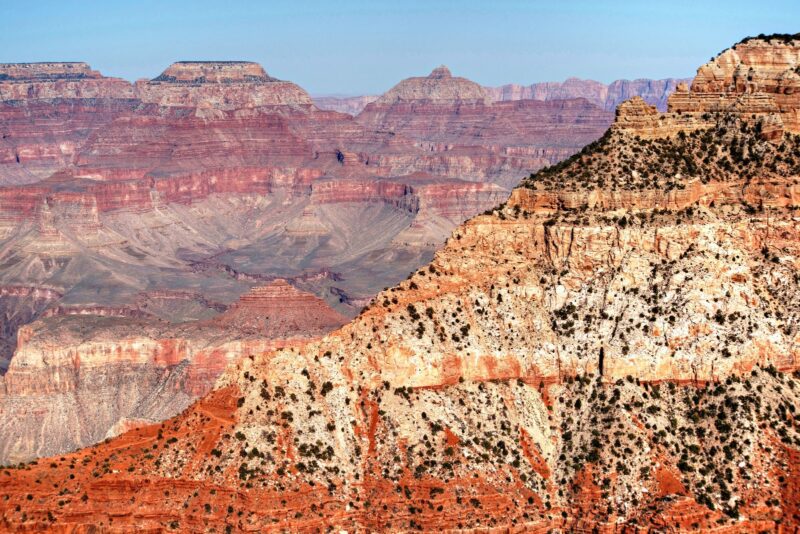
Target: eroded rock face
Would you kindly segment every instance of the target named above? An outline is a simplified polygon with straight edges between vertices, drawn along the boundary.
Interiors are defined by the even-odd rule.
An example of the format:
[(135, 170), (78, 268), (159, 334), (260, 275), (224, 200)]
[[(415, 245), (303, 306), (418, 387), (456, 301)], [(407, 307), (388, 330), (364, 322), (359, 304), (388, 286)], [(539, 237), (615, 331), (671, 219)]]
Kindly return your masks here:
[(679, 97), (671, 101), (670, 111), (700, 112), (728, 107), (735, 104), (742, 106), (742, 113), (752, 112), (760, 114), (778, 111), (785, 128), (792, 133), (800, 133), (800, 70), (800, 35), (775, 38), (758, 38), (748, 39), (725, 51), (699, 69), (691, 88), (692, 98)]
[[(583, 98), (601, 109), (612, 112), (623, 102), (635, 96), (640, 96), (648, 103), (656, 106), (659, 111), (666, 111), (668, 96), (675, 91), (679, 84), (691, 82), (691, 79), (682, 79), (670, 78), (658, 80), (645, 79), (629, 80), (617, 80), (608, 85), (600, 82), (575, 78), (570, 78), (562, 82), (543, 82), (525, 86), (517, 84), (509, 84), (498, 87), (484, 87), (492, 101), (540, 100), (545, 101)], [(380, 97), (375, 95), (363, 96), (314, 96), (313, 100), (316, 106), (322, 109), (357, 115), (370, 103), (375, 101)]]
[(800, 107), (800, 72), (800, 36), (785, 36), (776, 38), (754, 38), (745, 40), (720, 54), (698, 70), (691, 87), (681, 86), (669, 99), (670, 124), (689, 121), (702, 127), (707, 126), (710, 114), (731, 111), (761, 122), (762, 135), (780, 141), (784, 130), (794, 133), (800, 132), (800, 119), (797, 114)]
[(77, 62), (54, 62), (50, 63), (12, 63), (0, 64), (0, 101), (29, 101), (33, 99), (75, 98), (82, 99), (107, 98), (133, 98), (134, 94), (131, 84), (121, 79), (104, 77), (99, 72), (92, 70), (88, 64)]
[(298, 290), (282, 278), (263, 286), (258, 286), (241, 296), (238, 302), (214, 320), (219, 323), (232, 326), (240, 330), (254, 333), (269, 332), (273, 338), (289, 338), (300, 335), (319, 336), (345, 323), (345, 317), (334, 310), (324, 301), (312, 295)]
[[(609, 84), (575, 78), (570, 78), (562, 82), (541, 82), (526, 86), (515, 84), (509, 84), (498, 87), (484, 87), (492, 101), (497, 102), (503, 101), (534, 100), (549, 101), (582, 98), (602, 109), (612, 112), (623, 102), (638, 95), (662, 112), (667, 110), (667, 99), (681, 83), (689, 83), (692, 79), (682, 79), (670, 78), (658, 80), (645, 79), (629, 80), (617, 80)], [(313, 101), (318, 108), (354, 115), (358, 115), (368, 104), (377, 100), (380, 96), (374, 95), (363, 96), (314, 96)]]
[(0, 326), (0, 368), (5, 373), (16, 345), (18, 328), (32, 321), (42, 314), (49, 306), (63, 296), (57, 292), (46, 288), (18, 286), (0, 287), (0, 312), (2, 319)]
[[(574, 152), (581, 143), (590, 142), (610, 119), (608, 114), (586, 101), (581, 99), (546, 102), (530, 100), (492, 103), (486, 90), (477, 84), (463, 78), (453, 77), (445, 67), (438, 67), (429, 76), (406, 79), (369, 105), (356, 117), (356, 121), (371, 132), (391, 131), (413, 140), (433, 158), (440, 159), (440, 165), (454, 166), (464, 174), (470, 173), (469, 167), (492, 169), (500, 167), (504, 172), (486, 178), (508, 187), (513, 186), (517, 180), (502, 178), (508, 171), (524, 173), (526, 168), (538, 168), (546, 161), (557, 161)], [(385, 156), (378, 162), (396, 167), (397, 156)], [(438, 172), (429, 167), (417, 169)]]
[(84, 63), (15, 63), (0, 65), (0, 186), (38, 182), (69, 164), (78, 149), (96, 131), (123, 114), (130, 113), (136, 104), (133, 86), (124, 80), (104, 77)]
[(8, 499), (0, 500), (0, 510), (6, 528), (109, 526), (116, 528), (342, 530), (612, 530), (631, 529), (756, 532), (798, 528), (800, 429), (794, 416), (800, 390), (798, 370), (800, 236), (797, 229), (799, 162), (784, 155), (799, 152), (796, 135), (765, 138), (750, 115), (734, 108), (712, 114), (708, 126), (682, 130), (671, 114), (655, 115), (641, 102), (630, 105), (664, 127), (645, 137), (625, 122), (569, 160), (528, 177), (505, 204), (458, 227), (430, 264), (382, 293), (352, 322), (314, 342), (244, 358), (222, 375), (211, 393), (175, 419), (129, 432), (91, 449), (0, 473)]

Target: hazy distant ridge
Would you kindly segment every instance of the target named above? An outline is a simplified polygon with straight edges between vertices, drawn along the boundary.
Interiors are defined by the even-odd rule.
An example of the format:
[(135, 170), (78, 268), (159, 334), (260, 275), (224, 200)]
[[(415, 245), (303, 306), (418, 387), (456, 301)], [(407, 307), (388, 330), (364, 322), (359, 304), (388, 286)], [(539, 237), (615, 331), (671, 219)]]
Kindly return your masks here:
[[(497, 87), (486, 87), (494, 101), (502, 101), (530, 99), (544, 101), (574, 98), (585, 98), (594, 104), (608, 111), (614, 110), (619, 103), (635, 96), (640, 96), (647, 102), (654, 105), (661, 111), (665, 111), (667, 98), (681, 82), (691, 83), (691, 78), (681, 78), (618, 80), (608, 84), (592, 80), (585, 80), (577, 78), (569, 78), (562, 82), (542, 82), (529, 85), (509, 84)], [(318, 108), (356, 115), (361, 112), (366, 105), (376, 100), (380, 95), (336, 96), (319, 95), (311, 97)]]

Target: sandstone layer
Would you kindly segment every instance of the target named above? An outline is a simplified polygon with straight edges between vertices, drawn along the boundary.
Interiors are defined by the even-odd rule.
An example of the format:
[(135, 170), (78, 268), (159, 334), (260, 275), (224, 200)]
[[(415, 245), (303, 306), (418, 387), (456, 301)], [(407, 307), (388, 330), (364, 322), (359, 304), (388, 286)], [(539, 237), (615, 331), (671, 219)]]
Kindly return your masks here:
[(0, 511), (5, 529), (170, 529), (184, 531), (247, 530), (602, 531), (752, 532), (796, 530), (800, 525), (800, 430), (795, 415), (800, 389), (800, 307), (800, 237), (797, 223), (800, 138), (783, 130), (779, 138), (762, 128), (772, 117), (744, 112), (735, 104), (711, 112), (691, 129), (670, 113), (655, 118), (663, 127), (644, 138), (621, 111), (616, 127), (569, 160), (529, 176), (504, 204), (459, 226), (431, 263), (377, 297), (354, 321), (314, 342), (250, 356), (227, 369), (209, 395), (172, 420), (131, 431), (88, 450), (3, 470)]

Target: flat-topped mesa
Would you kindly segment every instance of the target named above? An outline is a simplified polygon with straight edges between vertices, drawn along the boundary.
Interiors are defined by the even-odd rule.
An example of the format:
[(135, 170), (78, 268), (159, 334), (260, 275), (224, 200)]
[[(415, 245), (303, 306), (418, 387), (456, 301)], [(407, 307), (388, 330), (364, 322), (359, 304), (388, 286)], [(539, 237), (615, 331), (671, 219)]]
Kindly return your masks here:
[(764, 138), (776, 140), (782, 138), (784, 131), (800, 134), (800, 34), (792, 35), (762, 36), (746, 39), (726, 50), (699, 68), (690, 89), (686, 84), (680, 84), (668, 100), (668, 113), (663, 115), (650, 113), (647, 120), (643, 120), (641, 105), (619, 106), (615, 128), (631, 130), (645, 137), (663, 137), (673, 135), (682, 130), (688, 131), (710, 127), (716, 123), (716, 114), (731, 114), (759, 124)]
[(22, 80), (26, 81), (41, 80), (87, 79), (98, 79), (103, 77), (99, 72), (92, 70), (90, 66), (84, 62), (39, 62), (35, 63), (6, 63), (0, 64), (0, 80)]
[(398, 103), (422, 102), (429, 103), (466, 103), (489, 104), (491, 99), (486, 89), (473, 81), (460, 77), (454, 77), (446, 66), (442, 65), (436, 68), (426, 77), (414, 77), (403, 80), (379, 98), (374, 104), (381, 105), (390, 105)]
[(269, 76), (260, 64), (254, 62), (238, 61), (181, 61), (172, 64), (159, 76), (153, 80), (177, 83), (225, 83), (258, 82), (274, 82), (278, 80)]
[(279, 80), (268, 75), (261, 65), (253, 62), (235, 61), (181, 61), (171, 65), (159, 76), (151, 80), (141, 80), (136, 82), (136, 92), (142, 101), (167, 106), (210, 108), (217, 110), (229, 110), (267, 106), (313, 106), (311, 99), (305, 90), (293, 83)]
[(133, 98), (132, 85), (123, 79), (106, 77), (94, 70), (86, 62), (41, 62), (37, 63), (0, 63), (0, 101), (9, 100), (27, 100), (65, 98), (69, 99), (114, 98)]

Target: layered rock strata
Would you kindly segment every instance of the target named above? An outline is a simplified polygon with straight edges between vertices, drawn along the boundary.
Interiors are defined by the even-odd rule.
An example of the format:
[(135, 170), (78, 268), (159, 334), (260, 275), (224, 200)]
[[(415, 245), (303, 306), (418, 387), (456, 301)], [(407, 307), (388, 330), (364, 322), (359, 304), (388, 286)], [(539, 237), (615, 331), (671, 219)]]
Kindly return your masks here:
[(140, 81), (136, 83), (137, 96), (144, 102), (156, 103), (163, 106), (186, 106), (220, 110), (267, 106), (311, 106), (312, 101), (305, 91), (295, 84), (278, 80), (268, 75), (258, 63), (235, 62), (181, 62), (173, 64), (159, 76), (150, 81)]
[[(448, 165), (457, 165), (468, 173), (469, 167), (502, 168), (502, 175), (488, 178), (506, 187), (515, 185), (516, 178), (503, 179), (508, 172), (523, 172), (527, 168), (539, 168), (546, 160), (557, 161), (574, 152), (574, 142), (590, 142), (609, 120), (609, 116), (587, 101), (580, 99), (545, 102), (531, 100), (492, 103), (485, 88), (463, 78), (453, 77), (447, 67), (439, 67), (426, 77), (414, 77), (403, 81), (374, 102), (368, 104), (356, 118), (357, 122), (369, 130), (378, 132), (391, 131), (413, 140), (433, 157)], [(385, 159), (378, 159), (379, 164), (389, 164)]]
[[(483, 87), (493, 101), (538, 100), (542, 101), (563, 100), (582, 98), (607, 111), (614, 111), (619, 104), (635, 96), (639, 96), (662, 112), (667, 110), (667, 100), (670, 94), (674, 92), (680, 83), (689, 83), (692, 79), (682, 79), (670, 78), (658, 80), (645, 79), (629, 80), (616, 80), (608, 85), (600, 82), (575, 78), (570, 78), (562, 82), (541, 82), (526, 86), (518, 84), (509, 84), (497, 87)], [(380, 95), (366, 95), (362, 96), (312, 96), (315, 105), (319, 108), (357, 116), (368, 104), (377, 100)]]
[(88, 64), (80, 62), (52, 62), (50, 63), (12, 63), (0, 64), (0, 101), (28, 101), (32, 99), (84, 99), (107, 98), (121, 99), (134, 97), (133, 86), (122, 79), (104, 77), (99, 72), (92, 70)]
[(798, 369), (800, 239), (797, 231), (798, 137), (784, 131), (778, 140), (736, 106), (715, 112), (695, 129), (672, 128), (672, 114), (659, 116), (665, 127), (646, 139), (625, 123), (565, 162), (529, 176), (505, 204), (458, 227), (430, 264), (381, 294), (354, 321), (315, 342), (245, 358), (222, 375), (213, 392), (170, 421), (134, 430), (88, 450), (2, 471), (1, 518), (6, 529), (90, 528), (200, 530), (513, 530), (646, 530), (748, 532), (792, 530), (800, 526), (800, 429), (794, 415), (800, 389)]

